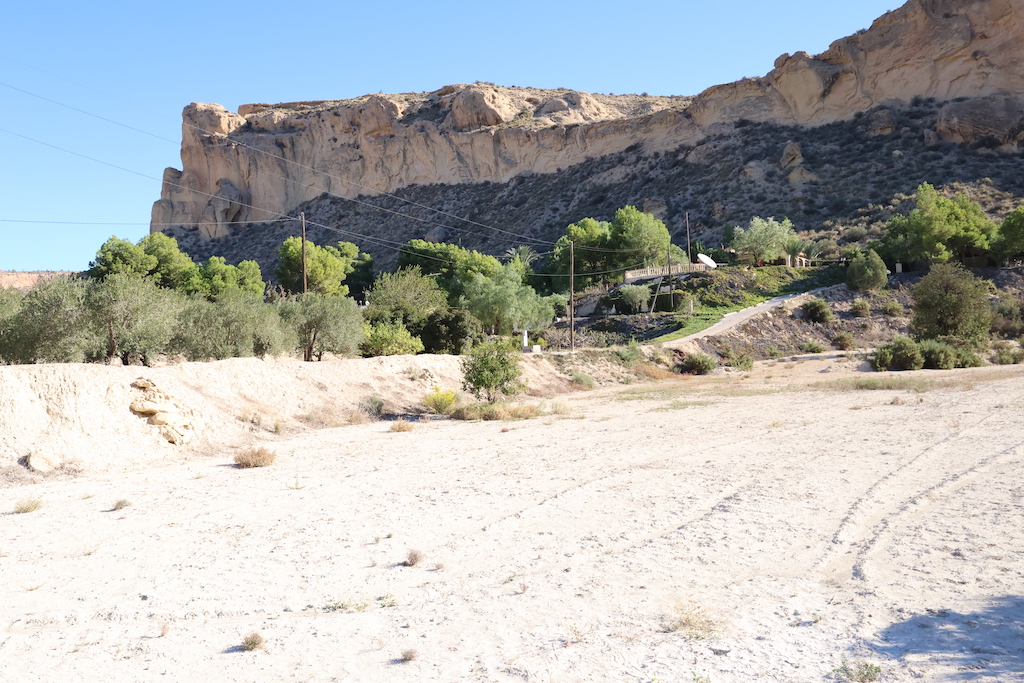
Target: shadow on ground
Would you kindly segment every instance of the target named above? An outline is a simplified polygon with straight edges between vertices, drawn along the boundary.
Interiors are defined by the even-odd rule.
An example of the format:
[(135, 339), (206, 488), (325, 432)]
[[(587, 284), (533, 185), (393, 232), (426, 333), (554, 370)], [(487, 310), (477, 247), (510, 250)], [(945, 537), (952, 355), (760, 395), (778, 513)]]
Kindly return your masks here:
[(993, 599), (988, 609), (972, 613), (962, 613), (944, 610), (928, 610), (924, 613), (894, 624), (881, 631), (877, 651), (911, 669), (932, 669), (928, 680), (946, 681), (1024, 681), (1024, 596), (1005, 596)]

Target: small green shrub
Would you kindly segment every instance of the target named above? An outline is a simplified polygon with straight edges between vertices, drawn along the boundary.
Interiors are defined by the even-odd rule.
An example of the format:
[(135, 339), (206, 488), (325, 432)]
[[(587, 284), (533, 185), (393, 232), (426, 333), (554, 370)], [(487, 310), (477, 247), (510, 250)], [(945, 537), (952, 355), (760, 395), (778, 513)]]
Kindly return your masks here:
[(893, 370), (914, 370), (921, 369), (924, 364), (924, 359), (916, 342), (908, 337), (897, 337), (890, 343), (879, 347), (876, 352), (874, 362), (876, 369), (880, 371)]
[(630, 364), (634, 363), (644, 358), (644, 355), (639, 343), (633, 338), (626, 346), (615, 349), (615, 354), (623, 363)]
[(244, 638), (240, 646), (243, 651), (252, 651), (266, 648), (265, 647), (265, 641), (262, 635), (256, 632), (253, 632)]
[(1024, 349), (1015, 349), (1011, 347), (1006, 343), (1001, 343), (995, 347), (995, 355), (994, 360), (996, 364), (1004, 365), (1017, 364), (1024, 362)]
[(809, 321), (817, 323), (827, 323), (834, 320), (834, 314), (826, 301), (820, 298), (814, 297), (805, 302), (801, 307), (802, 310)]
[(484, 402), (461, 405), (454, 408), (451, 413), (451, 417), (458, 420), (474, 421), (481, 420), (486, 421), (531, 419), (540, 416), (542, 412), (540, 406), (532, 404), (521, 404), (517, 405), (498, 402), (490, 403)]
[(876, 290), (884, 288), (887, 284), (888, 272), (885, 264), (873, 249), (866, 252), (858, 252), (851, 261), (847, 271), (847, 282), (851, 289), (858, 290)]
[(832, 343), (835, 348), (842, 350), (850, 350), (855, 348), (855, 341), (852, 333), (843, 331), (836, 334), (832, 339)]
[(384, 401), (375, 394), (362, 400), (357, 407), (359, 411), (369, 418), (375, 420), (379, 419), (383, 416), (384, 410)]
[(805, 353), (819, 353), (824, 351), (824, 346), (818, 342), (814, 341), (805, 341), (799, 345), (799, 349)]
[(870, 303), (865, 299), (856, 299), (851, 306), (851, 314), (856, 317), (865, 317), (870, 316), (871, 312)]
[(881, 668), (877, 665), (864, 661), (848, 662), (844, 656), (841, 666), (833, 671), (834, 675), (841, 680), (849, 681), (851, 683), (872, 683), (878, 680), (881, 674)]
[(768, 358), (772, 358), (772, 359), (781, 357), (783, 355), (781, 350), (774, 344), (769, 346), (765, 350), (765, 354)]
[(500, 395), (512, 396), (525, 390), (525, 384), (520, 380), (522, 373), (519, 364), (522, 354), (517, 345), (508, 339), (498, 339), (480, 343), (462, 360), (463, 380), (463, 388), (471, 393), (477, 398), (486, 397), (487, 402), (494, 403)]
[(905, 310), (902, 304), (895, 300), (891, 299), (886, 299), (880, 307), (880, 309), (885, 315), (895, 317), (905, 315)]
[(959, 356), (957, 349), (946, 343), (936, 340), (928, 339), (919, 343), (919, 348), (924, 360), (924, 367), (930, 369), (951, 369), (957, 367)]
[(980, 367), (985, 365), (985, 361), (976, 353), (968, 349), (958, 349), (957, 367), (962, 368)]
[(457, 397), (455, 392), (451, 390), (442, 390), (439, 386), (435, 386), (433, 390), (425, 396), (424, 401), (425, 406), (434, 413), (441, 415), (448, 415), (457, 402)]
[(593, 389), (596, 384), (594, 379), (590, 375), (576, 371), (573, 371), (570, 375), (571, 380), (576, 384), (587, 389)]
[(753, 369), (753, 359), (747, 354), (743, 353), (732, 357), (727, 361), (726, 365), (742, 371), (749, 371)]
[(622, 306), (629, 309), (633, 312), (640, 311), (646, 307), (651, 295), (650, 289), (646, 286), (640, 285), (623, 285), (618, 292), (618, 299)]
[(424, 346), (419, 337), (413, 336), (401, 322), (383, 322), (372, 325), (368, 323), (364, 326), (364, 339), (359, 345), (360, 352), (365, 356), (408, 355), (420, 353), (424, 350)]
[(680, 363), (678, 368), (679, 372), (685, 374), (704, 375), (708, 374), (717, 368), (718, 364), (716, 360), (707, 354), (696, 352), (687, 354)]

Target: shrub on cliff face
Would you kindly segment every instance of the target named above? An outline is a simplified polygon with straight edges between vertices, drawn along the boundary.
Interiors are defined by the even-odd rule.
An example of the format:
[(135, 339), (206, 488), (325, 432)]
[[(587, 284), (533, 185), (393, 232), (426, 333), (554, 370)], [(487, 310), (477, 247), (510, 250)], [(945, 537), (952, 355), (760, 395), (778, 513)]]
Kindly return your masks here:
[(809, 299), (801, 305), (801, 309), (809, 321), (817, 323), (826, 323), (834, 321), (834, 314), (826, 301), (820, 298), (815, 297)]

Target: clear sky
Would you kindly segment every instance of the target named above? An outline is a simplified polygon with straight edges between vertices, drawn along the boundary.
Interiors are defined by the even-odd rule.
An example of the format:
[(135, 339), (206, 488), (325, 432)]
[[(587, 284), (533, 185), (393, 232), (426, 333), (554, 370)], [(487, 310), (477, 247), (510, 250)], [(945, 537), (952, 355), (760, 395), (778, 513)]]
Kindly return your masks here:
[[(876, 17), (903, 4), (898, 0), (861, 0), (854, 2), (731, 0), (645, 0), (577, 3), (525, 0), (516, 3), (458, 2), (273, 2), (74, 2), (59, 0), (50, 3), (16, 2), (5, 7), (0, 62), (0, 270), (82, 270), (110, 235), (136, 240), (147, 233), (152, 203), (158, 199), (163, 168), (179, 167), (180, 112), (190, 101), (217, 102), (232, 110), (245, 103), (349, 98), (371, 92), (429, 91), (450, 83), (488, 81), (510, 86), (563, 87), (595, 92), (694, 95), (710, 86), (769, 72), (777, 55), (799, 51), (822, 52), (834, 40), (868, 27)], [(79, 109), (139, 130), (133, 131), (68, 108)]]

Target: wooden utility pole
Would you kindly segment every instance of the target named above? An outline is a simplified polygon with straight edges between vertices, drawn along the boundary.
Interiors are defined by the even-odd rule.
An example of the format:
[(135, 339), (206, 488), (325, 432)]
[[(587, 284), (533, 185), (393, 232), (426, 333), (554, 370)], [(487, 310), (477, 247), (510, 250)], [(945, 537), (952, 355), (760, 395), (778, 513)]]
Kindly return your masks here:
[(570, 254), (569, 293), (569, 306), (568, 304), (570, 323), (570, 348), (571, 352), (575, 352), (575, 317), (574, 294), (574, 272), (575, 268), (574, 249), (574, 242), (569, 240)]
[(304, 212), (300, 213), (302, 237), (302, 275), (303, 293), (307, 294), (307, 278), (306, 255), (306, 228)]
[[(692, 266), (693, 256), (691, 248), (690, 235), (690, 226), (689, 221), (688, 212), (686, 212), (685, 217), (686, 221), (687, 239), (687, 257), (690, 262)], [(689, 272), (693, 272), (691, 268)]]

